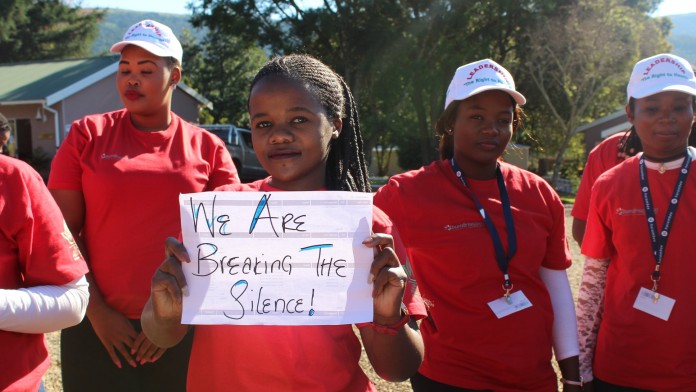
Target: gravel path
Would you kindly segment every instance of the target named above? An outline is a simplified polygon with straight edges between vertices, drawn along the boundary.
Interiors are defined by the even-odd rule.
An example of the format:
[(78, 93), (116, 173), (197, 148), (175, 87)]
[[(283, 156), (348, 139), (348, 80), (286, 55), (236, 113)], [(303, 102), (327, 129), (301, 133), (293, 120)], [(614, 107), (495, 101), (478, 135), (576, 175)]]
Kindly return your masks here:
[[(59, 332), (47, 334), (52, 364), (44, 378), (45, 386), (47, 392), (62, 392), (61, 375), (60, 377), (59, 338)], [(580, 283), (582, 268), (582, 260), (578, 246), (572, 239), (571, 233), (572, 217), (570, 217), (570, 207), (566, 207), (566, 213), (567, 233), (571, 250), (573, 257), (573, 265), (568, 271), (569, 278), (574, 297), (575, 297)], [(361, 358), (361, 364), (370, 378), (375, 384), (380, 392), (412, 392), (409, 382), (395, 383), (385, 382), (378, 377), (373, 371), (369, 363), (363, 349), (363, 354)]]

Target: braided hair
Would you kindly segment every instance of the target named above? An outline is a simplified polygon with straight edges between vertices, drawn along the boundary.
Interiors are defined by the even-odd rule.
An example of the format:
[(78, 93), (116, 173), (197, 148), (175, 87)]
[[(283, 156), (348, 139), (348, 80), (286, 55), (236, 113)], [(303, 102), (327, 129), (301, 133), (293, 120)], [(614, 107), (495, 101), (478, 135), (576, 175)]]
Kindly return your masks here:
[(338, 138), (331, 141), (325, 176), (326, 185), (329, 190), (340, 190), (364, 192), (371, 192), (368, 171), (363, 146), (363, 140), (361, 132), (356, 104), (350, 89), (341, 77), (324, 63), (308, 55), (294, 54), (273, 58), (259, 70), (252, 82), (250, 92), (258, 82), (267, 77), (272, 76), (284, 78), (301, 83), (319, 101), (326, 113), (329, 120), (341, 119), (343, 125)]
[(626, 157), (630, 157), (635, 156), (638, 152), (642, 151), (642, 145), (640, 140), (635, 130), (635, 126), (631, 126), (629, 130), (622, 136), (619, 142), (618, 147), (619, 153), (623, 154)]

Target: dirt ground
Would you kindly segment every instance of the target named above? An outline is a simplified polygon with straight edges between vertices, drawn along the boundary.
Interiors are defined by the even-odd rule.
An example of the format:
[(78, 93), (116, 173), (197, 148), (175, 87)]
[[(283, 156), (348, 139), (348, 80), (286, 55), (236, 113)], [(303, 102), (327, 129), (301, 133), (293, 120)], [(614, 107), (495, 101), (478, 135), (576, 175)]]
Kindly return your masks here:
[[(51, 366), (44, 377), (45, 385), (47, 392), (62, 392), (62, 387), (60, 371), (60, 361), (59, 352), (60, 348), (59, 333), (55, 333), (47, 334), (47, 338), (51, 357)], [(574, 297), (575, 297), (580, 283), (582, 268), (582, 258), (578, 246), (572, 239), (571, 233), (572, 217), (569, 215), (570, 211), (570, 207), (566, 207), (566, 226), (571, 252), (573, 256), (573, 265), (568, 271), (569, 278)], [(361, 358), (361, 365), (380, 392), (412, 392), (409, 382), (395, 383), (385, 382), (378, 377), (373, 371), (369, 363), (363, 349), (363, 354)]]

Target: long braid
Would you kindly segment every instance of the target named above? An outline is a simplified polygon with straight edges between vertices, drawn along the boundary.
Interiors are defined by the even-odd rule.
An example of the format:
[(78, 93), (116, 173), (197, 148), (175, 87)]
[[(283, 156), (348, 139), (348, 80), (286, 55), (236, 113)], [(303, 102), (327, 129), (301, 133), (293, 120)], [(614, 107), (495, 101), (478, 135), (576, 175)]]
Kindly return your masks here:
[[(367, 165), (363, 148), (364, 144), (360, 127), (356, 103), (349, 88), (343, 79), (336, 75), (339, 79), (344, 95), (346, 114), (343, 120), (343, 129), (338, 139), (335, 141), (329, 156), (329, 166), (327, 166), (327, 184), (334, 182), (335, 189), (341, 189), (362, 192), (371, 192)], [(334, 167), (333, 174), (329, 167)]]
[(619, 143), (619, 151), (627, 156), (625, 157), (630, 157), (635, 155), (642, 150), (642, 145), (640, 140), (635, 130), (635, 126), (631, 126), (628, 132), (624, 134)]
[(338, 138), (331, 141), (326, 170), (326, 187), (331, 190), (343, 190), (365, 192), (371, 191), (357, 109), (352, 93), (342, 78), (326, 65), (313, 57), (305, 55), (289, 55), (274, 58), (261, 68), (252, 82), (251, 90), (260, 79), (270, 76), (277, 76), (300, 82), (319, 100), (329, 119), (341, 119), (343, 126)]

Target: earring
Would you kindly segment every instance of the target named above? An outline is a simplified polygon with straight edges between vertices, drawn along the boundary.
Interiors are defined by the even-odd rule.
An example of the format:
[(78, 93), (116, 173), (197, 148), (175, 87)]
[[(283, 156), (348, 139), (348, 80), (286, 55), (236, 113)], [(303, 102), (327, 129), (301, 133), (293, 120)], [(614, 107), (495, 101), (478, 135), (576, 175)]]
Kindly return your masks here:
[(446, 132), (448, 135), (452, 135), (453, 134), (453, 130), (451, 129), (447, 129)]

